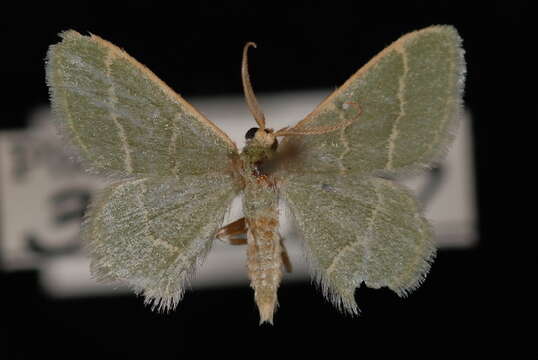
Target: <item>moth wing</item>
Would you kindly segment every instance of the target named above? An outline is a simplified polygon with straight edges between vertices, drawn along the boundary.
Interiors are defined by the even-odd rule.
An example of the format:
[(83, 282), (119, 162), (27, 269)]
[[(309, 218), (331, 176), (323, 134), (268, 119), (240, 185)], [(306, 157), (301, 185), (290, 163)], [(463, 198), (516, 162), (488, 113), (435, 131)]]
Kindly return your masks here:
[(350, 125), (339, 130), (318, 135), (300, 136), (288, 136), (283, 140), (281, 149), (292, 147), (297, 155), (291, 158), (287, 169), (291, 172), (341, 172), (389, 174), (404, 171), (413, 171), (427, 167), (432, 162), (442, 157), (451, 141), (459, 116), (465, 69), (461, 40), (456, 30), (450, 26), (433, 26), (403, 36), (376, 56), (358, 71), (293, 129), (302, 129), (337, 126), (352, 121)]
[(233, 198), (237, 192), (232, 177), (220, 175), (204, 175), (161, 178), (154, 177), (122, 180), (105, 188), (92, 204), (83, 224), (82, 237), (89, 253), (92, 274), (98, 281), (122, 281), (144, 295), (147, 303), (160, 310), (166, 311), (174, 308), (182, 297), (185, 285), (210, 248), (214, 237)]
[(346, 176), (322, 174), (307, 176), (292, 176), (282, 183), (282, 193), (287, 204), (304, 239), (305, 252), (312, 272), (317, 281), (321, 283), (324, 294), (338, 307), (351, 313), (359, 312), (354, 297), (354, 290), (363, 282), (369, 287), (376, 288), (386, 286), (400, 295), (404, 295), (419, 285), (427, 273), (435, 253), (432, 230), (429, 224), (420, 214), (419, 208), (413, 196), (406, 190), (392, 181), (371, 177), (358, 178)]
[(150, 174), (160, 176), (170, 176), (188, 174), (199, 174), (221, 170), (229, 166), (230, 157), (237, 153), (236, 147), (229, 137), (171, 89), (148, 69), (116, 46), (94, 35), (84, 36), (71, 30), (60, 34), (63, 40), (49, 48), (46, 67), (47, 81), (50, 88), (52, 106), (58, 126), (83, 160), (95, 171), (121, 177)]

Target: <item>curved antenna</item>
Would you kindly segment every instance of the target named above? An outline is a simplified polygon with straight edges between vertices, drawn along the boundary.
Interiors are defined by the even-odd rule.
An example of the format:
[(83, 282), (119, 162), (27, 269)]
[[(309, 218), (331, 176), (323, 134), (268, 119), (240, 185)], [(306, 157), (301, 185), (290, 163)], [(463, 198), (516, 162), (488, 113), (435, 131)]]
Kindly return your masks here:
[(250, 111), (254, 117), (261, 130), (265, 129), (265, 118), (260, 106), (257, 100), (253, 91), (249, 76), (248, 69), (248, 58), (247, 53), (250, 46), (256, 48), (256, 44), (253, 42), (248, 42), (244, 47), (243, 51), (242, 66), (242, 80), (245, 98), (248, 105)]

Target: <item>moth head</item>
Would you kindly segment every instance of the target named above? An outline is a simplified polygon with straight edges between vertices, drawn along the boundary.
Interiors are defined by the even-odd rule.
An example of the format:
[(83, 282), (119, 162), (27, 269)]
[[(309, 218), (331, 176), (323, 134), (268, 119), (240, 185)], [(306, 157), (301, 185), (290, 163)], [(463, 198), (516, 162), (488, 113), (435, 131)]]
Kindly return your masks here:
[(245, 138), (248, 144), (252, 146), (258, 146), (264, 148), (268, 148), (274, 151), (278, 148), (278, 142), (273, 129), (269, 129), (265, 128), (263, 129), (254, 127), (249, 129), (245, 135)]
[[(257, 148), (262, 152), (266, 150), (276, 151), (278, 145), (277, 136), (302, 135), (317, 135), (338, 130), (351, 124), (352, 120), (345, 120), (335, 125), (326, 126), (303, 129), (290, 128), (286, 127), (275, 132), (271, 129), (265, 127), (266, 122), (265, 117), (254, 93), (248, 71), (248, 51), (249, 47), (256, 47), (256, 43), (248, 42), (243, 49), (243, 54), (241, 71), (243, 87), (246, 103), (258, 126), (250, 129), (246, 134), (247, 146), (251, 150)], [(360, 114), (360, 108), (357, 104), (358, 110), (357, 118)]]

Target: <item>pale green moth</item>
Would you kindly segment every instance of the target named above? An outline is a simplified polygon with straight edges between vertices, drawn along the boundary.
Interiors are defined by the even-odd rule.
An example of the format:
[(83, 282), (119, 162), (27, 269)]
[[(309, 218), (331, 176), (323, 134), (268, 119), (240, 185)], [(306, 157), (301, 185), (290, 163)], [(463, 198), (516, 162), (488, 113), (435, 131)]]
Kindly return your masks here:
[[(252, 90), (248, 74), (247, 44), (244, 49), (242, 67), (243, 85), (248, 105), (259, 127), (248, 130), (242, 153), (226, 135), (146, 68), (120, 49), (95, 35), (83, 36), (73, 30), (60, 34), (62, 41), (49, 49), (46, 70), (56, 124), (88, 168), (115, 180), (94, 199), (83, 224), (82, 237), (89, 251), (92, 273), (98, 280), (123, 281), (145, 296), (147, 303), (160, 310), (172, 310), (181, 299), (186, 283), (207, 254), (215, 237), (237, 244), (247, 244), (247, 268), (262, 321), (271, 322), (277, 303), (276, 294), (284, 269), (292, 270), (278, 228), (279, 200), (288, 206), (303, 237), (304, 248), (313, 276), (322, 286), (324, 294), (339, 308), (353, 314), (358, 312), (353, 292), (362, 283), (374, 288), (387, 286), (401, 296), (416, 288), (425, 277), (435, 253), (432, 230), (409, 191), (387, 178), (394, 175), (420, 171), (442, 158), (453, 137), (460, 111), (465, 68), (460, 37), (452, 26), (433, 26), (403, 36), (371, 60), (297, 125), (277, 131), (265, 128), (265, 119)], [(239, 194), (243, 195), (244, 217), (222, 228), (222, 222), (232, 200)]]

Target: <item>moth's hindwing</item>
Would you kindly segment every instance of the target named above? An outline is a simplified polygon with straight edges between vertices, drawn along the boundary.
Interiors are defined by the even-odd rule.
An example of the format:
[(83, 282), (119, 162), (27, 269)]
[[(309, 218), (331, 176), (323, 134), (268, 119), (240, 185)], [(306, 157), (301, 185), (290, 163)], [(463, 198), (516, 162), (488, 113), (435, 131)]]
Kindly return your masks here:
[(52, 105), (58, 126), (85, 163), (98, 172), (119, 176), (145, 175), (166, 176), (212, 172), (222, 170), (229, 166), (229, 157), (238, 153), (235, 145), (225, 134), (160, 80), (149, 70), (116, 46), (94, 35), (84, 36), (72, 30), (61, 34), (63, 41), (50, 47), (47, 58), (47, 82), (50, 88)]
[(82, 237), (87, 246), (91, 260), (92, 273), (98, 280), (105, 281), (122, 280), (146, 297), (146, 301), (162, 311), (174, 308), (182, 296), (186, 282), (204, 258), (235, 194), (235, 182), (229, 176), (215, 176), (205, 175), (164, 178), (148, 178), (124, 180), (107, 187), (92, 204), (83, 226)]
[(429, 224), (421, 215), (414, 197), (406, 190), (392, 181), (373, 177), (355, 178), (351, 176), (331, 175), (291, 176), (281, 186), (282, 192), (294, 216), (297, 225), (304, 238), (306, 254), (315, 277), (322, 285), (323, 290), (338, 307), (352, 313), (357, 313), (358, 309), (354, 299), (354, 290), (363, 282), (370, 287), (377, 288), (385, 286), (402, 295), (418, 286), (428, 271), (435, 252), (432, 229)]

